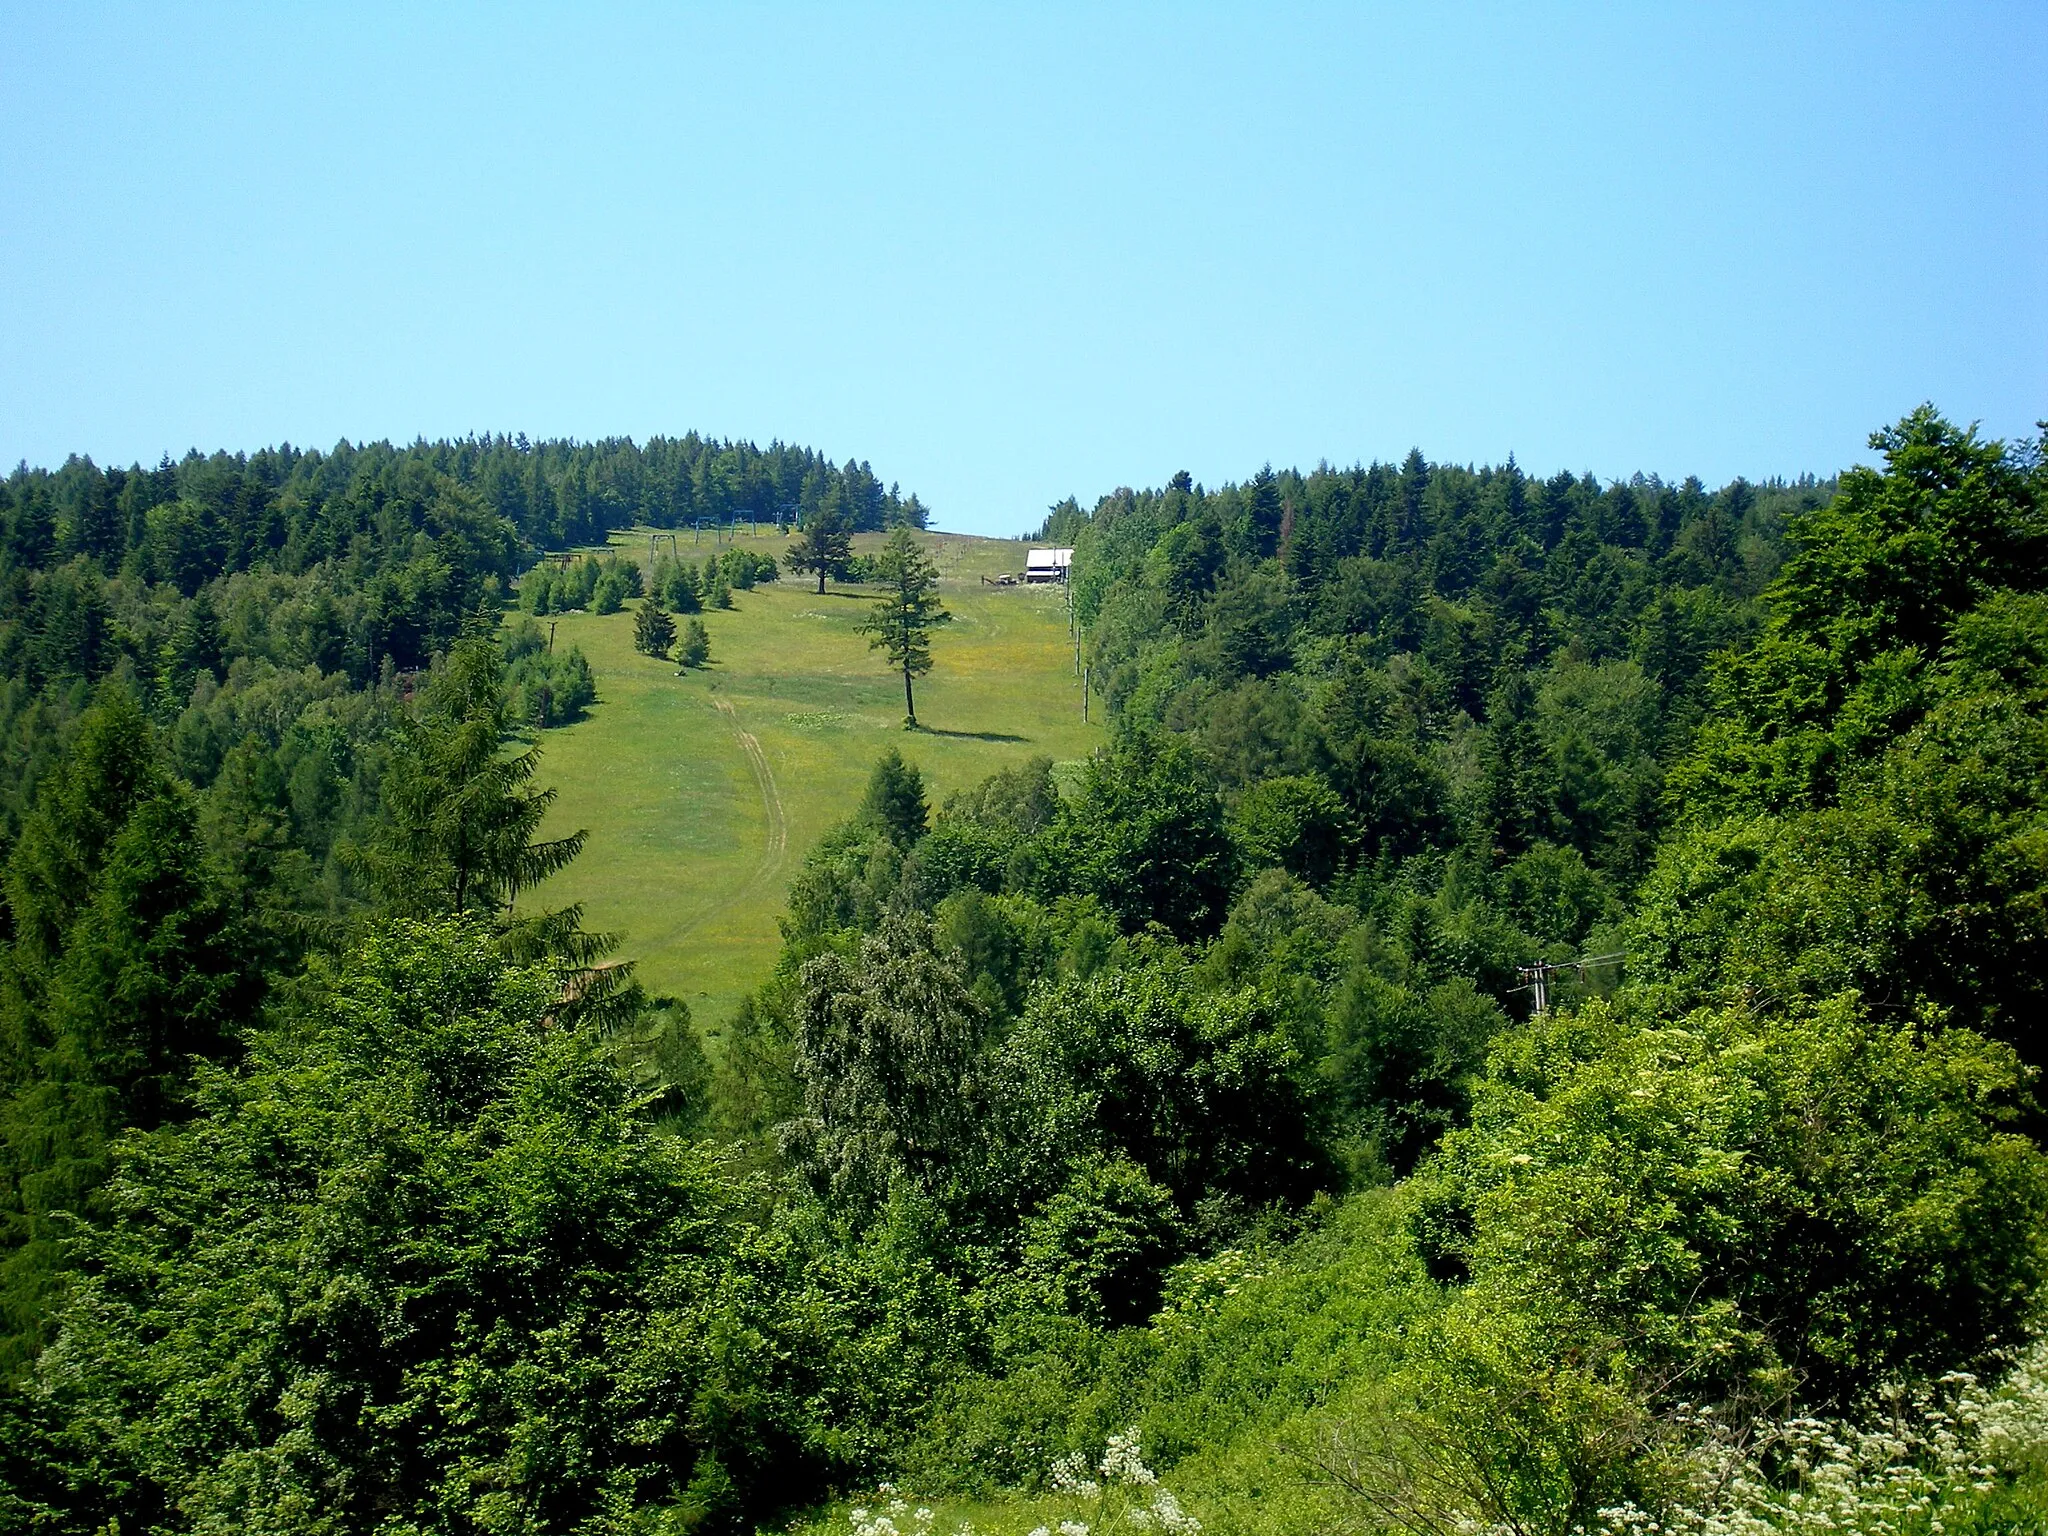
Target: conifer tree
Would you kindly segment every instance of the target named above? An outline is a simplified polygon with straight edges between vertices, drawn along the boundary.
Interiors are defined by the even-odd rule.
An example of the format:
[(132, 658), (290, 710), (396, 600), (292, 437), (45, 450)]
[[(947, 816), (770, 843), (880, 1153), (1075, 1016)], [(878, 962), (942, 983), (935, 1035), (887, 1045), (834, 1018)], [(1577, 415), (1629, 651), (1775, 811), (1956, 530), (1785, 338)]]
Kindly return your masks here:
[(694, 563), (682, 562), (673, 567), (662, 590), (667, 605), (675, 614), (693, 614), (701, 611), (701, 592), (698, 569)]
[(6, 901), (15, 943), (0, 958), (0, 1371), (33, 1348), (50, 1277), (58, 1267), (64, 1215), (88, 1210), (108, 1172), (110, 1143), (121, 1129), (160, 1125), (178, 1107), (194, 1057), (225, 1054), (261, 990), (252, 950), (206, 863), (191, 791), (162, 766), (149, 724), (130, 692), (112, 686), (85, 717), (70, 757), (45, 782), (8, 864)]
[(635, 615), (635, 645), (637, 650), (646, 655), (666, 659), (675, 644), (677, 631), (673, 620), (662, 604), (659, 595), (651, 595), (643, 600)]
[(843, 579), (851, 556), (851, 538), (834, 505), (827, 503), (814, 512), (806, 522), (797, 540), (785, 554), (784, 563), (794, 574), (815, 573), (818, 579), (817, 593), (823, 595), (827, 578)]
[(701, 620), (693, 617), (685, 623), (676, 652), (676, 658), (683, 669), (705, 665), (709, 658), (709, 643), (708, 634)]
[(937, 598), (937, 569), (907, 528), (899, 527), (891, 536), (877, 560), (877, 575), (886, 592), (860, 627), (870, 638), (870, 648), (883, 650), (892, 668), (903, 676), (906, 706), (906, 728), (916, 728), (912, 680), (931, 671), (930, 636), (932, 628), (951, 622), (952, 616)]
[(873, 821), (899, 846), (908, 847), (924, 836), (928, 828), (928, 807), (921, 773), (915, 765), (907, 763), (893, 747), (879, 759), (871, 775), (862, 809), (864, 815)]
[(395, 915), (495, 915), (510, 909), (518, 894), (569, 864), (585, 841), (582, 831), (557, 840), (535, 841), (535, 834), (556, 792), (528, 787), (539, 762), (538, 748), (504, 755), (513, 727), (496, 639), (477, 624), (453, 649), (417, 711), (403, 717), (383, 789), (386, 823), (377, 839), (354, 856), (387, 911)]

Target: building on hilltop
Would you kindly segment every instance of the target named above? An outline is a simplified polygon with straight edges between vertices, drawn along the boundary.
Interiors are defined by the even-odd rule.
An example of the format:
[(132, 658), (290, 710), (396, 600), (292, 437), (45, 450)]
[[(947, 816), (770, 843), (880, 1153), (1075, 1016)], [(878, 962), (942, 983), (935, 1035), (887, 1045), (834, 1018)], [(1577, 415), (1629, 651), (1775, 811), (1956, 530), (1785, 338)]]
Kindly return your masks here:
[(1027, 583), (1064, 582), (1067, 578), (1073, 554), (1072, 548), (1048, 548), (1044, 549), (1032, 549), (1027, 552), (1025, 579)]

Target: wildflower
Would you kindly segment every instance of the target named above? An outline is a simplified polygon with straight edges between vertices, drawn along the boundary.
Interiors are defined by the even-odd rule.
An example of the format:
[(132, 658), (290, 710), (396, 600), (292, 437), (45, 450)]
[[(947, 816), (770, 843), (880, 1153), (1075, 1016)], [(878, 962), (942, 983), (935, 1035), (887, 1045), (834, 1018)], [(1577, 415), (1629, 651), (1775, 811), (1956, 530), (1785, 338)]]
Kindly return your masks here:
[(1174, 1495), (1161, 1486), (1154, 1491), (1150, 1515), (1171, 1536), (1198, 1536), (1202, 1526), (1198, 1520), (1185, 1512)]
[(1050, 1480), (1053, 1491), (1083, 1498), (1093, 1498), (1100, 1494), (1100, 1485), (1087, 1476), (1088, 1468), (1085, 1457), (1078, 1451), (1056, 1459), (1050, 1471)]
[(1156, 1477), (1144, 1464), (1140, 1455), (1138, 1431), (1134, 1425), (1122, 1434), (1110, 1436), (1099, 1470), (1107, 1480), (1133, 1486), (1150, 1486), (1156, 1482)]
[(1058, 1527), (1059, 1536), (1088, 1536), (1090, 1528), (1088, 1523), (1069, 1520), (1062, 1521)]

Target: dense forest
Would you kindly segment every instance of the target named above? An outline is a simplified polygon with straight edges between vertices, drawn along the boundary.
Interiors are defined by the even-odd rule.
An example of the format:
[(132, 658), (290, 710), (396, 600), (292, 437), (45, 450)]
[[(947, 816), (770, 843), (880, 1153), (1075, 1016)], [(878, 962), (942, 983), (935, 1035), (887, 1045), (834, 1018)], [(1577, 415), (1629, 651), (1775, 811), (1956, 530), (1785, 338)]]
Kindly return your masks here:
[[(2048, 1170), (2035, 1091), (2048, 915), (2048, 472), (2041, 441), (1992, 443), (1925, 408), (1872, 437), (1879, 462), (1826, 481), (1707, 488), (1407, 462), (1133, 492), (1053, 508), (1044, 534), (1076, 546), (1071, 602), (1111, 741), (1083, 763), (1027, 763), (933, 805), (908, 735), (791, 885), (780, 962), (707, 1054), (681, 1005), (642, 994), (573, 911), (515, 916), (510, 898), (578, 854), (578, 839), (539, 842), (534, 721), (515, 676), (535, 651), (505, 584), (557, 525), (498, 500), (482, 464), (530, 463), (496, 442), (376, 453), (317, 497), (327, 460), (188, 461), (140, 516), (120, 511), (135, 476), (17, 474), (6, 486), (7, 840), (0, 1015), (7, 1375), (0, 1391), (0, 1522), (22, 1530), (714, 1532), (808, 1520), (862, 1536), (922, 1536), (956, 1508), (975, 1530), (1566, 1533), (2048, 1530), (2048, 1354), (2035, 1342), (2048, 1257)], [(547, 578), (545, 602), (711, 595), (732, 571), (583, 564)], [(807, 528), (851, 525), (844, 487), (788, 509)], [(200, 523), (212, 555), (176, 561)]]
[[(694, 434), (676, 440), (528, 443), (523, 437), (338, 447), (330, 454), (281, 448), (105, 472), (77, 457), (54, 472), (17, 468), (0, 489), (0, 837), (10, 838), (97, 686), (114, 676), (152, 718), (176, 772), (197, 790), (255, 802), (223, 807), (224, 817), (289, 822), (286, 841), (309, 860), (292, 903), (334, 909), (355, 895), (334, 851), (374, 817), (381, 744), (414, 675), (447, 650), (467, 617), (500, 603), (536, 551), (604, 540), (610, 528), (809, 519), (853, 530), (924, 524), (926, 509), (851, 460), (841, 469), (810, 449), (705, 441)], [(574, 719), (594, 695), (583, 659), (544, 653), (528, 640), (512, 642), (518, 717), (556, 725)]]

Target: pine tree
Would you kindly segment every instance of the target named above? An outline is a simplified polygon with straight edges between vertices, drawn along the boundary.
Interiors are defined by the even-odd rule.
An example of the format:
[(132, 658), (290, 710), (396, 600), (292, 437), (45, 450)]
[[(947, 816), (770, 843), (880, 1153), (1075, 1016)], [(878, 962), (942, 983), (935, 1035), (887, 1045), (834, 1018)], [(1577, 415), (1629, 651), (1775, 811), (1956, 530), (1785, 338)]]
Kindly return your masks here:
[(907, 528), (898, 527), (877, 559), (877, 579), (888, 590), (859, 628), (870, 637), (870, 649), (883, 649), (892, 667), (902, 673), (906, 703), (906, 728), (916, 729), (912, 680), (929, 672), (932, 665), (929, 642), (932, 629), (953, 619), (937, 598), (937, 569)]
[(675, 657), (683, 669), (705, 665), (709, 658), (709, 643), (708, 634), (701, 620), (693, 617), (688, 620), (683, 629)]
[(675, 643), (677, 633), (674, 621), (663, 606), (659, 595), (653, 595), (643, 600), (635, 616), (635, 646), (640, 653), (659, 658), (667, 658)]
[(795, 574), (816, 573), (818, 580), (817, 592), (823, 595), (827, 578), (843, 579), (851, 556), (851, 538), (837, 510), (835, 498), (820, 506), (805, 524), (802, 533), (784, 556), (784, 565)]

